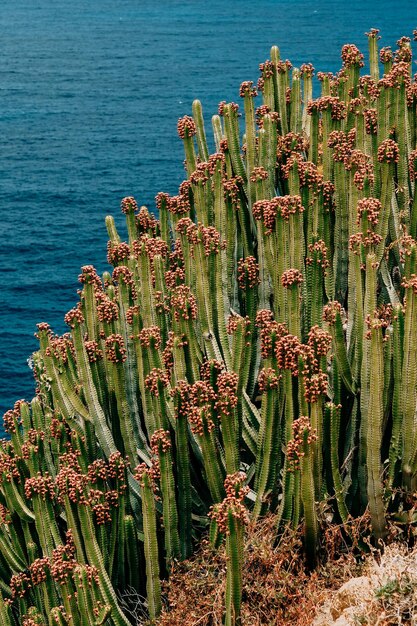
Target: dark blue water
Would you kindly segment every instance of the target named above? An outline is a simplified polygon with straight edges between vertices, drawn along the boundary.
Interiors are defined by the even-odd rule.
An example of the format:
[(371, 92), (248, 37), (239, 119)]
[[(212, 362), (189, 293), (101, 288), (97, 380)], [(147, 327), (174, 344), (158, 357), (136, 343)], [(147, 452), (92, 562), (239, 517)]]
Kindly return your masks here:
[(220, 100), (237, 100), (240, 82), (258, 77), (258, 63), (268, 58), (270, 46), (277, 43), (283, 55), (296, 65), (312, 61), (318, 70), (333, 71), (340, 67), (340, 47), (345, 43), (355, 43), (366, 53), (367, 40), (363, 33), (373, 27), (381, 28), (383, 45), (394, 45), (399, 36), (410, 35), (417, 24), (417, 9), (414, 1), (395, 1), (305, 2), (298, 0), (209, 0), (70, 0), (1, 0), (0, 31), (2, 50), (0, 61), (0, 220), (1, 245), (0, 272), (2, 303), (0, 310), (0, 415), (18, 398), (31, 399), (34, 387), (26, 359), (38, 347), (33, 336), (38, 322), (48, 321), (56, 332), (64, 332), (63, 314), (76, 303), (77, 275), (82, 264), (92, 263), (101, 271), (106, 268), (106, 234), (103, 217), (111, 212), (122, 225), (118, 202), (124, 195), (135, 195), (139, 203), (154, 208), (154, 197), (159, 190), (175, 193), (184, 176), (182, 144), (175, 133), (178, 117), (190, 113), (192, 100), (198, 96), (203, 104), (208, 124)]

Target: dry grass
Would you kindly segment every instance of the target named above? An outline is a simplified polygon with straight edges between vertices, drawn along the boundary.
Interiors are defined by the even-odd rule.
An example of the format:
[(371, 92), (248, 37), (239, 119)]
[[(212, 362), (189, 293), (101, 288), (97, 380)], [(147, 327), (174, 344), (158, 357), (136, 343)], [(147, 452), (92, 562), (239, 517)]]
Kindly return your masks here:
[[(242, 605), (242, 625), (247, 626), (307, 626), (314, 620), (318, 607), (324, 602), (330, 590), (339, 588), (345, 581), (360, 574), (363, 561), (354, 554), (360, 538), (369, 524), (366, 517), (351, 523), (349, 530), (349, 542), (346, 541), (346, 531), (336, 525), (328, 525), (323, 530), (323, 544), (320, 550), (320, 562), (314, 571), (308, 571), (304, 560), (301, 527), (297, 532), (287, 529), (276, 546), (277, 520), (276, 515), (269, 515), (248, 529), (246, 536)], [(214, 551), (207, 541), (203, 541), (199, 550), (190, 560), (176, 564), (165, 588), (169, 606), (158, 621), (158, 626), (222, 626), (225, 585), (226, 559), (224, 548)]]

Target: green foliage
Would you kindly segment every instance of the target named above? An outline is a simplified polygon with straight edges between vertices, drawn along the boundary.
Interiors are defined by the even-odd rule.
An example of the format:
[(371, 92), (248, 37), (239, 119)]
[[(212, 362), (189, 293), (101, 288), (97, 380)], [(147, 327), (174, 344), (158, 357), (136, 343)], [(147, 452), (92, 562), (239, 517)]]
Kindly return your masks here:
[(279, 534), (284, 526), (304, 523), (305, 551), (311, 565), (315, 562), (319, 541), (318, 503), (334, 496), (334, 515), (342, 522), (369, 509), (375, 540), (385, 537), (391, 506), (400, 506), (405, 518), (417, 483), (417, 304), (416, 81), (411, 76), (411, 42), (402, 37), (394, 54), (381, 50), (384, 73), (379, 81), (377, 31), (369, 32), (371, 76), (360, 76), (363, 56), (353, 44), (342, 47), (343, 68), (337, 76), (320, 74), (321, 95), (313, 100), (312, 65), (292, 69), (275, 47), (262, 67), (259, 85), (262, 101), (255, 109), (257, 91), (249, 80), (241, 85), (245, 128), (241, 127), (236, 103), (222, 103), (212, 121), (216, 152), (209, 154), (201, 103), (193, 102), (193, 114), (178, 121), (178, 132), (184, 143), (187, 177), (176, 196), (157, 194), (158, 220), (131, 197), (121, 201), (127, 224), (128, 242), (122, 241), (110, 216), (105, 220), (109, 234), (108, 259), (114, 270), (100, 278), (92, 266), (82, 267), (80, 301), (65, 317), (70, 332), (58, 338), (45, 323), (38, 325), (39, 350), (33, 357), (38, 392), (30, 405), (20, 400), (5, 416), (5, 427), (11, 438), (0, 443), (0, 622), (6, 626), (30, 617), (35, 623), (90, 624), (129, 624), (135, 608), (117, 598), (129, 587), (127, 598), (146, 597), (143, 608), (155, 622), (162, 608), (161, 579), (169, 574), (173, 560), (190, 556), (199, 537), (209, 529), (214, 547), (225, 539), (228, 562), (224, 623), (238, 625), (241, 601), (244, 525), (269, 511), (277, 511)]

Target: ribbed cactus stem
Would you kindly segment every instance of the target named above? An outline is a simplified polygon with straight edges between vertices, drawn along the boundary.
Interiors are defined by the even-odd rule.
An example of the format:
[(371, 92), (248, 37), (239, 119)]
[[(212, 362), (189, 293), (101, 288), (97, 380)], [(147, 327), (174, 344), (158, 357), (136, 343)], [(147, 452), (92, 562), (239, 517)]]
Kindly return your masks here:
[(384, 382), (383, 373), (384, 369), (383, 356), (383, 342), (382, 331), (378, 320), (371, 317), (370, 322), (370, 357), (369, 367), (370, 371), (369, 380), (369, 403), (367, 417), (366, 452), (366, 459), (368, 475), (367, 487), (372, 526), (373, 532), (377, 539), (382, 539), (386, 534), (385, 508), (383, 498), (383, 487), (381, 477), (381, 454), (383, 409), (383, 386)]
[(199, 156), (201, 161), (208, 161), (209, 155), (207, 144), (206, 135), (204, 125), (203, 112), (201, 102), (198, 100), (194, 100), (192, 106), (193, 119), (194, 119), (196, 125), (197, 135), (196, 134)]
[(311, 449), (310, 434), (307, 428), (303, 433), (303, 455), (300, 462), (301, 466), (301, 500), (303, 505), (305, 522), (305, 546), (307, 558), (310, 565), (314, 566), (316, 562), (316, 558), (318, 527), (317, 516), (315, 508), (315, 489), (313, 473), (313, 467)]
[(340, 411), (341, 407), (332, 403), (328, 403), (326, 406), (327, 419), (330, 427), (330, 453), (332, 477), (339, 515), (343, 523), (345, 523), (349, 514), (345, 501), (344, 490), (339, 467), (339, 449), (340, 427)]

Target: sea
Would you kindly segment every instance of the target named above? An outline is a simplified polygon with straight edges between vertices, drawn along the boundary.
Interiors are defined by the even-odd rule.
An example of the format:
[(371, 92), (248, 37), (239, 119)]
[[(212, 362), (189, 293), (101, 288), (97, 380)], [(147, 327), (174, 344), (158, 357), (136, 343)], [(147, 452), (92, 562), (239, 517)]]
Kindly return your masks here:
[(155, 212), (155, 195), (160, 191), (175, 194), (184, 177), (182, 144), (175, 131), (178, 118), (191, 112), (192, 101), (197, 97), (202, 103), (209, 135), (211, 116), (216, 113), (219, 101), (238, 101), (240, 82), (259, 78), (258, 64), (268, 58), (271, 45), (278, 45), (283, 59), (289, 58), (295, 66), (308, 61), (321, 71), (337, 71), (341, 65), (340, 50), (344, 43), (354, 43), (367, 54), (366, 30), (380, 28), (381, 45), (395, 47), (396, 40), (417, 28), (417, 2), (404, 0), (352, 0), (346, 1), (256, 0), (0, 0), (0, 295), (0, 416), (20, 398), (31, 399), (35, 388), (29, 357), (37, 348), (36, 323), (47, 321), (58, 334), (65, 332), (64, 314), (77, 303), (78, 276), (81, 265), (92, 264), (101, 272), (107, 269), (105, 215), (113, 215), (123, 238), (125, 231), (119, 205), (122, 197), (133, 194), (139, 203)]

